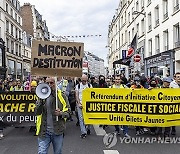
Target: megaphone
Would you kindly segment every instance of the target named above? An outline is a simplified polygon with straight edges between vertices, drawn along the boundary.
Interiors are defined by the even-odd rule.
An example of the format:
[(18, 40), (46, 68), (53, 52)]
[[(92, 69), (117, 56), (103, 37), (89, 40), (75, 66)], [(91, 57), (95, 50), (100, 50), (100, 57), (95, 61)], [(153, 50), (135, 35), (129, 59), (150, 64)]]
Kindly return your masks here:
[(51, 89), (48, 84), (44, 83), (42, 83), (38, 85), (36, 89), (36, 94), (40, 99), (44, 99), (48, 98), (51, 93)]

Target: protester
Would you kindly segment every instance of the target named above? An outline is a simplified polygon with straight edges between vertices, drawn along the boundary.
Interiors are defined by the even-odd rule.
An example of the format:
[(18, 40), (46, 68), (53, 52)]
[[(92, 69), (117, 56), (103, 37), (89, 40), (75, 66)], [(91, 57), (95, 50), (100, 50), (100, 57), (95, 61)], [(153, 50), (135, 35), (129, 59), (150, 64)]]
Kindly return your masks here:
[(77, 106), (76, 104), (78, 113), (80, 127), (81, 131), (81, 133), (80, 137), (84, 139), (85, 137), (86, 139), (86, 136), (90, 134), (90, 126), (88, 126), (86, 127), (84, 123), (84, 120), (82, 112), (82, 93), (84, 89), (89, 88), (91, 87), (92, 89), (92, 85), (86, 81), (88, 81), (88, 79), (87, 75), (83, 74), (81, 79), (81, 83), (77, 85), (76, 86), (76, 100)]
[(23, 91), (23, 87), (20, 80), (19, 81), (18, 79), (17, 84), (14, 88), (14, 91)]
[[(163, 78), (163, 83), (162, 88), (170, 88), (170, 84), (172, 80), (168, 77), (164, 77), (166, 78)], [(170, 134), (170, 127), (165, 127), (164, 136), (164, 138), (169, 138)], [(162, 136), (162, 127), (158, 127), (158, 133), (157, 131), (158, 137), (159, 140)]]
[[(115, 76), (115, 84), (111, 86), (113, 87), (111, 88), (119, 88), (117, 89), (121, 88), (119, 89), (124, 88), (129, 88), (127, 86), (123, 84), (124, 82), (122, 80), (120, 75), (116, 75), (118, 76)], [(129, 138), (130, 136), (128, 134), (128, 126), (124, 125), (123, 126), (123, 132), (124, 136)], [(120, 134), (120, 129), (118, 125), (115, 125), (115, 131), (116, 131), (119, 136)]]
[[(65, 118), (69, 118), (69, 112), (70, 106), (69, 108), (69, 103), (65, 95), (59, 90), (58, 91), (58, 109), (56, 109), (56, 98), (55, 93), (56, 87), (54, 78), (47, 78), (46, 82), (50, 87), (52, 91), (50, 95), (47, 99), (43, 100), (39, 100), (37, 103), (36, 113), (37, 117), (37, 129), (36, 133), (38, 136), (38, 154), (44, 154), (48, 153), (48, 149), (50, 145), (51, 141), (52, 142), (54, 151), (55, 154), (61, 154), (62, 152), (63, 141), (64, 137), (65, 125)], [(56, 117), (58, 117), (58, 120), (56, 120)]]
[(98, 86), (97, 82), (96, 81), (95, 77), (91, 77), (90, 80), (90, 82), (93, 88), (97, 88)]
[[(133, 89), (143, 89), (144, 88), (141, 84), (140, 76), (138, 75), (137, 74), (134, 78), (134, 82), (132, 86), (130, 87)], [(147, 131), (147, 129), (142, 127), (143, 126), (136, 126), (136, 135), (139, 135), (144, 134), (145, 131)]]
[(71, 111), (72, 113), (70, 114), (69, 120), (72, 121), (73, 121), (72, 116), (71, 114), (74, 114), (73, 113), (74, 112), (75, 112), (76, 101), (75, 94), (75, 83), (73, 78), (69, 77), (68, 82), (68, 84), (66, 89), (66, 93), (68, 97), (69, 102), (71, 109)]
[[(149, 83), (149, 87), (148, 90), (152, 90), (153, 89), (158, 88), (157, 82), (155, 78), (152, 78)], [(156, 135), (157, 127), (150, 127), (150, 130), (152, 135)]]
[[(1, 140), (4, 136), (3, 131), (3, 123), (4, 122), (0, 121), (0, 138)], [(3, 85), (3, 84), (0, 80), (0, 93), (4, 92)]]
[[(176, 72), (178, 73), (175, 73), (174, 78), (174, 82), (173, 80), (170, 84), (170, 88), (180, 88), (180, 72)], [(176, 135), (176, 131), (175, 126), (172, 126), (172, 130), (171, 133), (172, 135)]]

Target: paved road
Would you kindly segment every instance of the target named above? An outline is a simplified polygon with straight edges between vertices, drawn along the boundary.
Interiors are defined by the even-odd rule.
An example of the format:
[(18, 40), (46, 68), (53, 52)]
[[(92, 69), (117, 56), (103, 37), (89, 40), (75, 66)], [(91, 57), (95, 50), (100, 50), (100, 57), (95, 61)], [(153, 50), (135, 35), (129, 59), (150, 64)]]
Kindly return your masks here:
[[(74, 121), (72, 122), (68, 122), (65, 137), (63, 149), (63, 154), (179, 154), (180, 148), (179, 144), (159, 144), (156, 142), (152, 144), (134, 144), (120, 143), (119, 137), (118, 135), (118, 141), (116, 145), (109, 149), (106, 148), (103, 142), (103, 137), (104, 133), (114, 132), (114, 127), (110, 126), (104, 131), (98, 127), (96, 126), (92, 127), (92, 134), (85, 139), (81, 139), (80, 136), (80, 132), (79, 127), (75, 126), (75, 122)], [(0, 154), (36, 154), (37, 152), (37, 137), (33, 136), (33, 133), (29, 133), (27, 128), (9, 128), (5, 129), (5, 135), (6, 135), (4, 139), (0, 140)], [(130, 128), (130, 134), (131, 136), (135, 136), (135, 132), (133, 128)], [(180, 135), (180, 128), (178, 128), (176, 133)], [(53, 154), (52, 149), (52, 147), (50, 147), (50, 154)], [(149, 136), (151, 136), (146, 134), (144, 137)], [(121, 135), (120, 135), (121, 138), (123, 136)]]

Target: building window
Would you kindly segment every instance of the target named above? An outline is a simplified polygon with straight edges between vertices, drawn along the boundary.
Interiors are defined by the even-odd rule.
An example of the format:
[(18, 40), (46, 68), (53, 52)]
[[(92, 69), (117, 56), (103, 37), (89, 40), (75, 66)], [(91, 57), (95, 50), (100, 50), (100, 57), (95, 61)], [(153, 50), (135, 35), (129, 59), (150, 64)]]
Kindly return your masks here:
[(130, 11), (128, 14), (128, 21), (130, 24)]
[(16, 38), (18, 38), (18, 29), (16, 27), (16, 33), (15, 31), (16, 35)]
[(11, 41), (11, 53), (14, 54), (14, 43), (15, 42)]
[(11, 24), (11, 33), (12, 37), (14, 32), (13, 31), (13, 24)]
[(9, 68), (8, 70), (8, 74), (12, 74), (10, 75), (15, 74), (15, 61), (11, 60), (8, 60), (8, 64)]
[(132, 7), (132, 20), (134, 20), (133, 11), (134, 13), (134, 7)]
[(125, 22), (126, 24), (126, 17), (127, 19), (126, 15), (127, 17), (126, 10), (124, 14)]
[(148, 15), (148, 29), (149, 31), (152, 30), (152, 17), (150, 12)]
[(122, 40), (122, 46), (124, 44), (124, 40), (123, 35), (122, 33), (121, 42)]
[(164, 19), (168, 18), (168, 0), (163, 0), (163, 13), (164, 17), (163, 15)]
[(144, 7), (144, 0), (141, 0), (141, 9), (145, 8)]
[(136, 5), (136, 11), (139, 11), (139, 2), (137, 0)]
[(6, 42), (7, 52), (9, 52), (9, 40), (10, 39), (6, 38)]
[(118, 44), (116, 39), (116, 45), (115, 49), (118, 49), (117, 43)]
[(19, 45), (19, 55), (21, 58), (21, 45)]
[(139, 37), (139, 22), (137, 25), (137, 37)]
[(134, 37), (134, 27), (132, 30), (132, 37)]
[(8, 4), (6, 2), (6, 11), (8, 14)]
[(13, 17), (13, 10), (12, 7), (10, 12), (12, 17)]
[(9, 21), (6, 20), (6, 32), (10, 33), (9, 32)]
[(156, 47), (155, 51), (156, 49), (156, 54), (160, 53), (160, 42), (159, 35), (156, 35), (155, 38), (155, 49)]
[(163, 32), (164, 42), (164, 51), (167, 51), (169, 48), (169, 40), (168, 36), (169, 38), (168, 34), (168, 30), (166, 30)]
[(150, 39), (148, 40), (149, 50), (149, 56), (152, 56), (152, 39)]
[(19, 29), (19, 40), (21, 40), (21, 31)]
[(141, 21), (141, 27), (142, 35), (144, 35), (145, 31), (145, 27), (144, 20), (143, 18)]
[(15, 13), (15, 19), (17, 22), (17, 13)]
[(127, 43), (127, 29), (125, 32), (125, 43)]
[(121, 21), (121, 28), (123, 25), (123, 16), (122, 14)]
[(18, 17), (18, 23), (21, 24), (20, 17)]
[(174, 39), (175, 47), (180, 47), (180, 28), (179, 23), (175, 25), (174, 26), (174, 30), (173, 28), (174, 32)]
[(174, 3), (173, 7), (174, 5), (174, 11), (175, 13), (178, 9), (179, 11), (179, 0), (173, 0), (173, 5)]
[(155, 9), (155, 26), (158, 26), (159, 24), (159, 6), (156, 6)]
[(128, 33), (128, 42), (130, 45), (130, 38), (131, 40), (130, 34), (130, 30)]
[(18, 63), (17, 61), (17, 75), (22, 75), (22, 63)]
[(16, 44), (16, 54), (18, 57), (18, 44)]

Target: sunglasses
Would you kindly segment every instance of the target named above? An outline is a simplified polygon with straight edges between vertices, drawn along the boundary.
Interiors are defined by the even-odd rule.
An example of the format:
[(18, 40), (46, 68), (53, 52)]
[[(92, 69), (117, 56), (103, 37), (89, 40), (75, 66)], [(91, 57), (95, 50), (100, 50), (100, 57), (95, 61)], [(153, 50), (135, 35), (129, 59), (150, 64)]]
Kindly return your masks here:
[(54, 82), (47, 82), (47, 84), (54, 84)]

